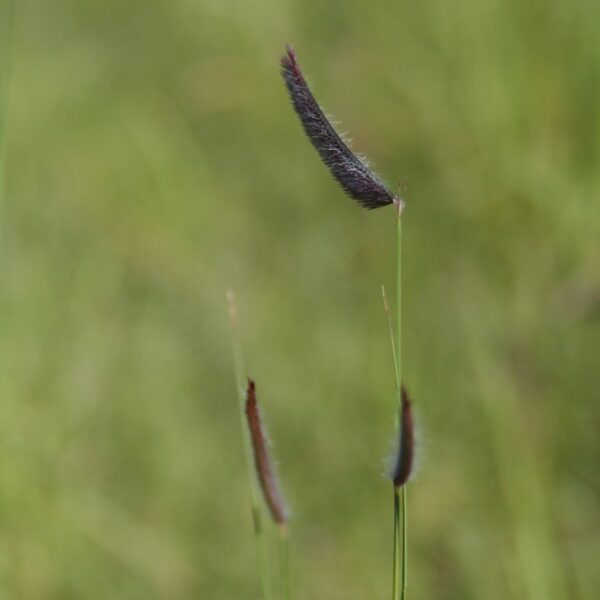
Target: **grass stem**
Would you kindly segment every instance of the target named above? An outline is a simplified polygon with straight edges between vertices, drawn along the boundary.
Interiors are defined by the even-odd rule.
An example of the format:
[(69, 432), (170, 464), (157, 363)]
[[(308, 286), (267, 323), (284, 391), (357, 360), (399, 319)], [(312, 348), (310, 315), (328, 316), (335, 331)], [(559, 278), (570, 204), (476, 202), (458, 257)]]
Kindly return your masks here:
[(234, 292), (230, 290), (227, 294), (232, 345), (237, 393), (239, 403), (244, 452), (250, 490), (250, 496), (253, 527), (257, 546), (258, 562), (262, 591), (265, 600), (272, 600), (270, 580), (269, 559), (267, 545), (266, 533), (263, 524), (263, 516), (261, 511), (260, 496), (253, 467), (251, 442), (245, 420), (245, 394), (244, 361), (239, 330), (238, 315)]
[(399, 598), (400, 588), (400, 559), (399, 555), (400, 549), (400, 488), (394, 486), (394, 503), (393, 501), (394, 511), (393, 538), (393, 575), (392, 596), (392, 600), (396, 600)]
[[(393, 568), (394, 576), (394, 600), (399, 597), (405, 600), (407, 592), (408, 556), (407, 515), (407, 496), (406, 485), (402, 485), (401, 490), (396, 487), (394, 491), (394, 564)], [(402, 431), (402, 395), (401, 390), (403, 381), (402, 376), (402, 216), (403, 202), (399, 199), (397, 203), (397, 240), (396, 244), (397, 264), (396, 297), (397, 323), (397, 340), (394, 354), (396, 366), (397, 398), (397, 423), (398, 431)], [(402, 566), (401, 570), (402, 578), (401, 596), (398, 596), (398, 588), (397, 576), (399, 557), (399, 551), (398, 547), (401, 540), (402, 550), (401, 555)], [(401, 524), (402, 535), (400, 537), (400, 520)], [(400, 494), (402, 502), (400, 506)]]
[[(382, 284), (382, 295), (385, 313), (386, 313), (388, 327), (390, 338), (390, 342), (393, 360), (395, 379), (395, 387), (397, 396), (401, 393), (401, 386), (399, 378), (398, 366), (395, 345), (394, 335), (390, 311), (384, 286)], [(396, 421), (395, 426), (399, 425)]]
[[(407, 500), (406, 485), (398, 486), (394, 485), (393, 552), (392, 585), (392, 600), (405, 599), (407, 587), (408, 555), (407, 514)], [(387, 319), (394, 365), (395, 383), (397, 399), (397, 406), (395, 424), (398, 432), (402, 431), (403, 420), (402, 403), (402, 379), (401, 356), (402, 320), (401, 288), (402, 244), (401, 211), (404, 204), (399, 200), (397, 208), (397, 278), (396, 297), (397, 319), (396, 341), (394, 335), (391, 316), (384, 286), (382, 286), (382, 297)]]
[(398, 423), (400, 426), (402, 418), (401, 387), (403, 382), (402, 375), (402, 220), (401, 215), (403, 203), (399, 199), (397, 210), (397, 235), (396, 250), (397, 256), (396, 291), (397, 329), (397, 341), (394, 353), (396, 365), (397, 395)]
[(289, 542), (289, 532), (287, 526), (283, 525), (278, 527), (279, 541), (279, 562), (280, 574), (281, 596), (281, 600), (290, 600), (291, 596), (290, 573)]
[(401, 571), (402, 575), (402, 581), (401, 600), (405, 600), (407, 595), (408, 571), (408, 546), (407, 523), (407, 486), (403, 485), (401, 488), (401, 496), (402, 504), (401, 508), (402, 526), (402, 567)]

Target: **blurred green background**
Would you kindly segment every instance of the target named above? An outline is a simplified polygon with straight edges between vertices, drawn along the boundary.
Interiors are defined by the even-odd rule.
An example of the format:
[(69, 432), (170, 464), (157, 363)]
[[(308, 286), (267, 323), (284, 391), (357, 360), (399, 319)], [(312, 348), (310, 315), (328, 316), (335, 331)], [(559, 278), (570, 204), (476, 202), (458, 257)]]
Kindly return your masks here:
[[(556, 600), (597, 598), (600, 581), (599, 375), (600, 315), (600, 4), (591, 0), (365, 2), (185, 0), (143, 2), (58, 0), (16, 4), (11, 65), (0, 254), (0, 597), (7, 599), (259, 599), (259, 592), (227, 322), (226, 289), (236, 288), (248, 372), (255, 377), (293, 512), (294, 598), (356, 600), (390, 597), (392, 493), (382, 474), (393, 434), (394, 380), (379, 285), (394, 286), (394, 210), (363, 211), (342, 195), (306, 140), (287, 100), (277, 64), (285, 43), (291, 41), (320, 101), (352, 134), (355, 148), (373, 159), (379, 172), (407, 199), (404, 227), (404, 372), (421, 420), (420, 473), (410, 487), (410, 598)], [(7, 0), (2, 0), (1, 36), (7, 36)]]

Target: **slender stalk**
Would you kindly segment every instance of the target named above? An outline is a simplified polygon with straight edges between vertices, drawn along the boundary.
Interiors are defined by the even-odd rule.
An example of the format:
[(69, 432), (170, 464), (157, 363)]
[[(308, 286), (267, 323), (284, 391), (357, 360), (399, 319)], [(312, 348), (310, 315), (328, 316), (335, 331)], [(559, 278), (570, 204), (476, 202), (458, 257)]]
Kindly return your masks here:
[[(406, 567), (404, 559), (406, 555), (405, 549), (406, 545), (405, 539), (406, 527), (405, 519), (406, 513), (402, 510), (402, 534), (403, 545), (402, 578), (400, 579), (400, 556), (401, 524), (401, 504), (400, 499), (401, 493), (403, 498), (403, 505), (405, 505), (405, 486), (401, 487), (394, 485), (393, 491), (394, 495), (393, 500), (393, 549), (392, 588), (392, 600), (398, 600), (400, 593), (400, 581), (404, 584), (406, 580), (405, 569)], [(382, 294), (384, 307), (387, 317), (391, 348), (394, 361), (394, 367), (396, 391), (401, 400), (401, 386), (399, 377), (398, 364), (394, 335), (390, 313), (384, 286), (382, 286)], [(395, 426), (397, 431), (401, 431), (401, 426), (402, 412), (401, 407), (396, 413)]]
[[(399, 377), (397, 357), (396, 353), (394, 335), (390, 311), (384, 286), (382, 284), (382, 295), (385, 313), (386, 313), (388, 327), (390, 338), (390, 342), (392, 354), (395, 378), (396, 393), (401, 399), (401, 386)], [(395, 426), (399, 425), (396, 421)]]
[(401, 496), (402, 504), (401, 508), (402, 522), (402, 581), (401, 600), (405, 600), (407, 595), (408, 571), (408, 552), (407, 517), (407, 486), (405, 485), (401, 487)]
[[(394, 486), (393, 554), (392, 585), (392, 600), (405, 599), (407, 587), (408, 553), (407, 520), (407, 502), (406, 485)], [(394, 335), (391, 317), (384, 286), (382, 286), (382, 296), (388, 324), (394, 367), (397, 401), (397, 406), (395, 424), (398, 432), (402, 431), (403, 420), (402, 404), (401, 345), (402, 323), (401, 296), (401, 264), (402, 236), (401, 221), (402, 201), (398, 201), (397, 224), (397, 286), (396, 290), (397, 322), (396, 341)]]
[(254, 533), (257, 545), (258, 563), (264, 600), (272, 600), (266, 533), (264, 529), (260, 501), (260, 492), (257, 485), (253, 466), (251, 442), (245, 420), (245, 400), (244, 361), (239, 331), (238, 315), (234, 292), (230, 290), (227, 295), (229, 310), (229, 315), (235, 374), (237, 393), (239, 403), (244, 452), (250, 490), (251, 509)]
[(13, 21), (14, 17), (14, 0), (7, 0), (2, 11), (0, 13), (0, 210), (3, 206), (4, 188), (4, 173), (5, 137), (7, 118), (8, 90), (11, 65)]
[(399, 556), (400, 546), (400, 528), (399, 524), (400, 518), (400, 488), (394, 486), (394, 516), (393, 539), (393, 586), (392, 600), (396, 600), (399, 598), (400, 582), (400, 560)]
[(397, 243), (396, 241), (397, 265), (396, 296), (397, 324), (397, 341), (395, 353), (397, 389), (398, 424), (401, 424), (402, 417), (401, 402), (402, 368), (402, 292), (401, 288), (402, 280), (402, 220), (401, 216), (403, 204), (401, 200), (398, 200), (397, 209)]
[[(407, 502), (406, 485), (394, 486), (393, 552), (392, 585), (392, 600), (405, 600), (407, 587), (408, 549), (407, 530)], [(397, 221), (397, 337), (395, 341), (391, 316), (384, 286), (382, 286), (382, 297), (387, 320), (393, 359), (397, 399), (398, 404), (396, 414), (395, 424), (398, 432), (402, 430), (402, 418), (401, 349), (401, 224), (401, 215), (402, 205), (399, 203)]]
[[(402, 374), (402, 267), (402, 214), (403, 202), (399, 200), (397, 206), (397, 315), (397, 348), (396, 352), (397, 370), (397, 378), (400, 383), (400, 388), (398, 391), (398, 426), (402, 427), (402, 403), (401, 396)], [(408, 555), (408, 546), (407, 523), (408, 516), (407, 505), (407, 489), (405, 484), (401, 489), (402, 502), (401, 507), (402, 534), (401, 538), (402, 544), (402, 581), (401, 600), (405, 600), (407, 595)]]
[(278, 527), (279, 541), (279, 562), (280, 574), (281, 596), (281, 600), (290, 600), (291, 596), (290, 573), (289, 544), (289, 534), (288, 527), (284, 525)]

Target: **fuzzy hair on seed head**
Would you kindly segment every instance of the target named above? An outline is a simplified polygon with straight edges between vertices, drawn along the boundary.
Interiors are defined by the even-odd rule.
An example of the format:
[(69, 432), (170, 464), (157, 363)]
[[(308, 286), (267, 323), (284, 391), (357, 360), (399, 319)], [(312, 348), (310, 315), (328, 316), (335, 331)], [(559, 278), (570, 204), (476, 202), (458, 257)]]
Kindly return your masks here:
[(296, 55), (289, 44), (281, 61), (282, 74), (292, 103), (306, 134), (333, 176), (348, 195), (366, 209), (373, 209), (396, 202), (400, 206), (401, 200), (394, 195), (369, 167), (366, 160), (353, 153), (343, 138), (335, 129), (315, 99), (305, 79), (298, 63)]
[(253, 451), (256, 473), (265, 501), (276, 524), (285, 525), (289, 520), (289, 511), (280, 488), (269, 451), (269, 443), (261, 417), (257, 400), (255, 382), (249, 378), (246, 396), (245, 412)]
[(401, 386), (401, 419), (393, 462), (389, 476), (395, 487), (400, 487), (406, 484), (409, 480), (413, 471), (415, 439), (412, 406), (405, 385)]

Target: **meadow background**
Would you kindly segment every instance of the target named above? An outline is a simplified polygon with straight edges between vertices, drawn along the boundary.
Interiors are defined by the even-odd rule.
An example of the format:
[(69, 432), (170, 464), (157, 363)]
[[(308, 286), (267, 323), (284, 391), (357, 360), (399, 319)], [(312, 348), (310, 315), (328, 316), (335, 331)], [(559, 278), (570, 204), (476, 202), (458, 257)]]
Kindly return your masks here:
[[(0, 596), (4, 599), (259, 599), (259, 593), (227, 322), (226, 289), (236, 289), (248, 372), (255, 376), (292, 510), (295, 599), (356, 600), (389, 598), (391, 580), (391, 487), (381, 476), (393, 433), (393, 372), (379, 286), (394, 286), (394, 211), (364, 212), (341, 194), (305, 138), (286, 98), (277, 63), (286, 42), (293, 42), (318, 98), (407, 201), (404, 229), (404, 374), (418, 410), (422, 430), (420, 474), (410, 488), (410, 598), (450, 600), (592, 600), (600, 588), (599, 372), (600, 320), (600, 4), (591, 0), (388, 1), (247, 0), (99, 1), (16, 2), (11, 59), (0, 57), (4, 74), (10, 65), (0, 245)], [(7, 0), (0, 7), (0, 49), (7, 38)]]

